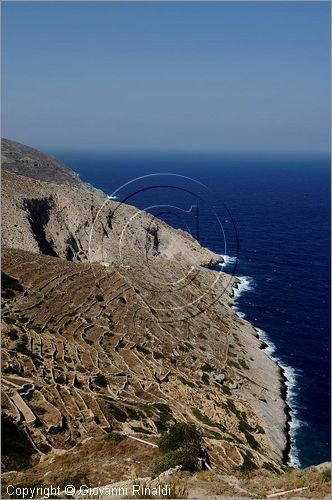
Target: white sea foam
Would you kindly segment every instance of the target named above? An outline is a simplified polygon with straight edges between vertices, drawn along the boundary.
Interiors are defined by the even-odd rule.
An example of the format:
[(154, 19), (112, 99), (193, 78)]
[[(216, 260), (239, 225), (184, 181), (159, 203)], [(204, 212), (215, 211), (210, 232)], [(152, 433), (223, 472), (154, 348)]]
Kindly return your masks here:
[[(269, 338), (268, 334), (263, 330), (259, 328), (255, 328), (258, 334), (260, 340), (264, 342), (267, 346), (264, 350), (266, 354), (282, 368), (286, 379), (285, 384), (287, 389), (286, 392), (286, 402), (290, 409), (290, 416), (291, 418), (289, 423), (290, 427), (289, 430), (290, 442), (289, 465), (299, 467), (300, 463), (298, 456), (298, 451), (295, 444), (295, 435), (298, 428), (304, 424), (298, 417), (297, 412), (296, 401), (297, 389), (296, 391), (298, 375), (296, 371), (291, 367), (285, 364), (275, 355), (276, 351), (276, 346)], [(244, 318), (245, 314), (238, 309), (236, 301), (242, 293), (253, 290), (254, 286), (254, 281), (251, 277), (245, 276), (240, 276), (237, 288), (233, 288), (234, 292), (235, 303), (234, 310), (239, 317)]]
[(290, 409), (290, 415), (291, 419), (289, 423), (290, 427), (289, 431), (290, 439), (289, 465), (299, 467), (300, 465), (298, 455), (298, 451), (295, 444), (295, 431), (304, 423), (297, 417), (296, 401), (297, 389), (296, 391), (298, 375), (294, 369), (281, 361), (275, 354), (276, 350), (276, 346), (269, 338), (268, 334), (260, 328), (256, 328), (259, 337), (267, 346), (264, 350), (267, 355), (282, 368), (286, 379), (285, 383), (287, 390), (286, 401)]
[(111, 200), (115, 200), (118, 199), (116, 195), (107, 195), (107, 198)]
[[(236, 301), (240, 296), (244, 292), (252, 290), (254, 287), (254, 281), (251, 277), (247, 276), (239, 276), (241, 277), (237, 277), (239, 281), (238, 285), (237, 283), (237, 288), (233, 287), (234, 298), (235, 300)], [(245, 313), (239, 310), (235, 302), (234, 308), (235, 313), (241, 318), (245, 318)]]
[(239, 281), (236, 288), (234, 287), (233, 292), (234, 290), (234, 297), (236, 301), (240, 296), (243, 293), (254, 289), (254, 279), (248, 276), (240, 276), (238, 277), (237, 277)]
[(235, 256), (222, 255), (224, 262), (219, 264), (222, 267), (227, 267), (228, 265), (232, 265), (236, 263), (237, 259), (237, 257)]

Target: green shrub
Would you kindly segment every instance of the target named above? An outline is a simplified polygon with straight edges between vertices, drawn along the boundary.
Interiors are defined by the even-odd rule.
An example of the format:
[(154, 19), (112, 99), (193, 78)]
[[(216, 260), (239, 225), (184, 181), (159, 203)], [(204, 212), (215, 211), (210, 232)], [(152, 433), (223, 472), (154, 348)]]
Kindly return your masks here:
[(154, 359), (162, 359), (164, 357), (162, 353), (158, 351), (154, 351), (153, 354)]
[(243, 359), (239, 359), (238, 361), (240, 365), (243, 369), (249, 370), (249, 366), (247, 364)]
[(126, 436), (120, 433), (115, 432), (111, 432), (107, 434), (107, 439), (113, 442), (118, 443), (122, 441), (126, 438)]
[(38, 325), (35, 325), (31, 327), (33, 331), (34, 330), (36, 333), (41, 334), (42, 332), (42, 327)]
[(158, 420), (154, 420), (154, 422), (157, 428), (158, 432), (166, 432), (168, 429), (170, 421), (173, 420), (173, 416), (172, 411), (168, 405), (166, 404), (160, 403), (156, 403), (154, 406), (158, 409), (159, 413), (159, 418)]
[(206, 363), (201, 366), (201, 370), (207, 372), (211, 372), (213, 371), (213, 367), (208, 363)]
[(104, 297), (102, 295), (98, 294), (97, 296), (96, 294), (96, 299), (99, 303), (100, 302), (104, 301)]
[(28, 322), (29, 320), (30, 319), (24, 316), (20, 317), (17, 318), (20, 323), (24, 324)]
[(137, 351), (142, 353), (146, 355), (150, 354), (150, 350), (140, 345), (136, 345), (136, 349)]
[(130, 406), (126, 405), (125, 408), (125, 410), (129, 418), (133, 420), (141, 420), (144, 416), (142, 412), (138, 411)]
[(93, 341), (92, 340), (87, 338), (84, 336), (83, 337), (84, 341), (89, 345), (93, 345)]
[(166, 432), (161, 435), (157, 442), (159, 449), (164, 453), (176, 450), (177, 449), (189, 442), (195, 443), (196, 445), (200, 447), (202, 442), (200, 433), (199, 432), (194, 425), (180, 422), (175, 424)]
[(323, 482), (327, 482), (331, 481), (331, 468), (327, 468), (329, 469), (326, 469), (321, 472), (321, 476), (323, 480)]
[(17, 340), (19, 338), (16, 330), (15, 329), (11, 329), (8, 333), (8, 335), (11, 341), (12, 340)]
[(189, 381), (183, 377), (181, 376), (180, 375), (179, 380), (185, 385), (187, 385), (193, 388), (195, 387), (195, 384), (193, 382)]
[(167, 453), (165, 456), (155, 462), (154, 469), (154, 474), (158, 475), (167, 470), (174, 467), (179, 466), (185, 471), (194, 472), (198, 470), (199, 466), (199, 458), (202, 454), (201, 446), (194, 441), (189, 441), (184, 444), (180, 447)]
[(16, 324), (16, 320), (15, 318), (9, 317), (7, 316), (6, 318), (4, 315), (3, 320), (8, 324)]
[(257, 469), (257, 465), (253, 462), (251, 453), (247, 452), (248, 453), (241, 453), (241, 454), (243, 458), (243, 463), (242, 465), (238, 467), (238, 469), (240, 472), (247, 473), (256, 469)]
[(224, 426), (221, 424), (214, 422), (206, 415), (201, 412), (200, 411), (200, 410), (196, 408), (193, 408), (191, 409), (194, 416), (203, 423), (211, 427), (216, 427), (223, 431), (225, 431), (226, 430)]
[(43, 453), (45, 454), (49, 452), (52, 448), (48, 444), (44, 443), (41, 443), (39, 446), (39, 450)]
[(250, 447), (255, 450), (259, 450), (260, 449), (260, 445), (259, 444), (251, 433), (253, 429), (243, 420), (242, 420), (239, 425), (238, 427), (239, 431), (243, 433), (245, 436)]
[(226, 403), (229, 410), (233, 413), (240, 419), (242, 418), (241, 411), (237, 409), (235, 405), (233, 400), (231, 399), (227, 399), (227, 403)]
[(84, 385), (82, 382), (77, 379), (77, 377), (75, 377), (74, 380), (74, 387), (78, 389), (82, 389)]
[(268, 462), (264, 462), (261, 467), (273, 473), (277, 473), (278, 475), (279, 471), (278, 468), (273, 465), (272, 463)]
[(108, 408), (110, 412), (115, 419), (120, 422), (124, 422), (127, 420), (127, 416), (126, 412), (121, 409), (120, 407), (116, 406), (116, 404), (112, 402), (108, 401)]
[(34, 407), (33, 408), (34, 412), (41, 416), (45, 414), (46, 412), (47, 414), (47, 411), (44, 407), (36, 406)]
[(161, 413), (168, 414), (172, 414), (172, 411), (169, 405), (164, 403), (154, 403), (154, 404), (150, 406), (152, 406), (158, 409)]
[(99, 374), (95, 376), (94, 381), (97, 386), (102, 387), (107, 387), (108, 384), (107, 381), (106, 377), (102, 374)]
[(28, 338), (26, 334), (23, 334), (18, 342), (17, 342), (16, 346), (16, 350), (21, 353), (27, 356), (29, 356), (37, 369), (41, 366), (43, 365), (43, 359), (38, 355), (31, 351), (28, 347)]
[(158, 420), (154, 420), (154, 423), (159, 433), (162, 433), (167, 431), (168, 429), (167, 424), (160, 419)]

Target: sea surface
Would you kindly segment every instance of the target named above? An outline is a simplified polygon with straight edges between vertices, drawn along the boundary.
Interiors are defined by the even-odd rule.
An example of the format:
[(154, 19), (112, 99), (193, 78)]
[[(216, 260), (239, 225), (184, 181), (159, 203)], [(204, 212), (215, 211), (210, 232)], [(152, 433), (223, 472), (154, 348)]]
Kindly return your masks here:
[[(227, 257), (223, 270), (241, 277), (241, 284), (236, 294), (236, 310), (257, 328), (261, 336), (269, 345), (267, 352), (283, 366), (288, 380), (288, 401), (292, 409), (291, 435), (292, 439), (291, 463), (303, 467), (330, 460), (330, 157), (322, 155), (254, 155), (162, 153), (50, 151), (81, 176), (81, 178), (120, 200), (147, 210), (175, 226), (188, 230), (205, 246)], [(129, 182), (140, 176), (148, 176), (133, 182)]]

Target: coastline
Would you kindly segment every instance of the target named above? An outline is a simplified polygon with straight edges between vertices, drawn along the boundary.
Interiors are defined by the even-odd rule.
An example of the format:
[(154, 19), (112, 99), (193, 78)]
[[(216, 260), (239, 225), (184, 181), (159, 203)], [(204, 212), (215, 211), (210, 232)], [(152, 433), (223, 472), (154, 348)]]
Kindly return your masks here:
[[(40, 430), (55, 450), (74, 435), (77, 441), (68, 443), (73, 451), (69, 460), (75, 461), (76, 443), (82, 439), (82, 444), (99, 433), (102, 439), (107, 431), (134, 435), (162, 433), (158, 413), (152, 423), (149, 415), (127, 414), (127, 423), (118, 423), (103, 410), (103, 401), (110, 401), (126, 411), (130, 404), (169, 408), (176, 420), (192, 422), (202, 430), (215, 467), (222, 474), (246, 472), (248, 461), (256, 470), (255, 476), (264, 478), (266, 474), (282, 473), (303, 474), (299, 469), (290, 470), (282, 464), (295, 464), (296, 451), (292, 433), (300, 421), (295, 419), (299, 413), (298, 392), (292, 392), (299, 375), (275, 357), (279, 353), (289, 359), (273, 322), (274, 314), (269, 323), (262, 306), (272, 304), (268, 291), (262, 301), (259, 293), (254, 303), (239, 297), (259, 282), (259, 275), (249, 269), (254, 278), (226, 274), (217, 277), (216, 264), (209, 270), (212, 251), (205, 248), (195, 262), (201, 262), (197, 282), (183, 292), (181, 286), (177, 294), (171, 295), (167, 288), (161, 300), (145, 293), (141, 281), (149, 275), (134, 270), (129, 277), (109, 259), (94, 263), (91, 273), (94, 285), (97, 270), (101, 277), (103, 296), (98, 285), (89, 295), (82, 263), (66, 261), (65, 272), (78, 277), (57, 287), (56, 292), (63, 300), (60, 323), (54, 331), (46, 323), (43, 337), (38, 334), (40, 318), (46, 318), (59, 303), (54, 304), (52, 294), (34, 308), (26, 329), (33, 349), (44, 356), (46, 350), (55, 356), (46, 356), (45, 367), (32, 371), (37, 383), (31, 409), (39, 402), (46, 402), (37, 394), (50, 386), (46, 370), (54, 363), (55, 368), (50, 372), (55, 381), (64, 374), (64, 385), (70, 386), (69, 402), (66, 387), (60, 388), (66, 396), (65, 411), (74, 409), (66, 419), (68, 426), (62, 426), (64, 420), (56, 420), (55, 425), (66, 433), (63, 440), (49, 432), (49, 418), (57, 419), (57, 392), (60, 385), (55, 385), (54, 394), (50, 392), (50, 402), (54, 410), (47, 404), (45, 423)], [(23, 254), (6, 248), (8, 271), (31, 290), (40, 291), (33, 278), (26, 281), (25, 275), (38, 277), (38, 283), (55, 283), (63, 269), (58, 270), (59, 259), (27, 251)], [(197, 292), (209, 292), (190, 319), (176, 324), (173, 316), (164, 330), (160, 323), (164, 323), (160, 310), (169, 312), (183, 302), (187, 307), (188, 299)], [(154, 261), (151, 274), (158, 284), (166, 269), (172, 268), (171, 278), (177, 279), (186, 268), (180, 259), (174, 259), (174, 251), (168, 259)], [(161, 250), (175, 249), (172, 243), (182, 231), (177, 231), (174, 239), (170, 228), (167, 232), (160, 222)], [(99, 407), (97, 418), (92, 420), (90, 413), (77, 405), (81, 394), (86, 394), (93, 413)], [(225, 261), (215, 260), (224, 269), (233, 267), (235, 275), (237, 257), (225, 257)], [(111, 381), (105, 389), (98, 389), (93, 384), (100, 374)], [(74, 213), (70, 198), (64, 200), (58, 195), (56, 208), (67, 208)], [(101, 346), (101, 356), (91, 368), (90, 360), (95, 361), (92, 341)], [(259, 305), (258, 319), (264, 323), (265, 331), (253, 326), (257, 321), (251, 308)], [(51, 449), (48, 464), (50, 470), (61, 469), (61, 464), (53, 464), (54, 453)], [(62, 325), (69, 326), (68, 342), (62, 342)], [(72, 373), (71, 362), (76, 366), (87, 367), (86, 372)], [(11, 339), (8, 333), (6, 347), (9, 356), (13, 355)], [(132, 213), (131, 207), (127, 206), (119, 225)], [(22, 314), (15, 303), (8, 316)], [(111, 221), (112, 234), (116, 234), (117, 221), (114, 217)], [(136, 322), (138, 309), (143, 311), (143, 323)], [(87, 455), (97, 451), (91, 441), (87, 448)], [(99, 332), (103, 327), (116, 333), (110, 336)], [(84, 426), (88, 440), (80, 433), (80, 421)], [(156, 307), (146, 314), (143, 303)], [(113, 300), (119, 292), (126, 294), (114, 304)], [(266, 331), (278, 340), (276, 349)], [(184, 254), (188, 251), (186, 232), (184, 240), (177, 248), (186, 243)], [(103, 348), (104, 337), (114, 343)], [(9, 375), (5, 375), (9, 382), (8, 397), (12, 397)], [(50, 234), (55, 234), (55, 225), (49, 225)], [(78, 213), (85, 206), (77, 200)], [(12, 331), (9, 320), (5, 333)], [(131, 453), (127, 446), (129, 441), (125, 443), (127, 456)], [(73, 311), (84, 311), (77, 316), (73, 316)], [(34, 433), (34, 422), (29, 421), (30, 427)], [(25, 293), (21, 301), (24, 308), (26, 298)], [(142, 331), (132, 327), (144, 325)], [(91, 299), (94, 306), (86, 308)], [(221, 280), (214, 289), (215, 279)], [(85, 357), (80, 352), (82, 343)], [(245, 319), (247, 314), (252, 323)]]
[[(296, 380), (293, 368), (285, 365), (274, 354), (276, 347), (270, 339), (265, 331), (257, 327), (253, 327), (260, 342), (260, 349), (277, 365), (279, 373), (280, 389), (280, 395), (284, 403), (284, 412), (286, 416), (285, 431), (286, 444), (283, 453), (283, 462), (289, 466), (300, 467), (301, 465), (298, 458), (294, 435), (297, 424), (297, 420), (295, 415), (295, 411), (291, 404), (291, 400), (296, 384)], [(235, 282), (232, 286), (234, 303), (233, 307), (234, 311), (241, 319), (245, 319), (245, 314), (238, 309), (237, 301), (242, 294), (251, 290), (253, 286), (253, 279), (245, 276), (235, 276)]]
[(296, 385), (296, 378), (295, 373), (292, 367), (283, 364), (281, 360), (273, 355), (275, 350), (275, 346), (269, 339), (266, 332), (258, 328), (255, 328), (258, 334), (258, 338), (264, 343), (262, 348), (266, 353), (278, 366), (280, 370), (280, 374), (282, 391), (282, 396), (285, 401), (285, 412), (287, 416), (287, 425), (288, 452), (286, 456), (288, 465), (296, 467), (302, 467), (298, 457), (294, 434), (299, 421), (296, 417), (296, 413), (291, 401)]

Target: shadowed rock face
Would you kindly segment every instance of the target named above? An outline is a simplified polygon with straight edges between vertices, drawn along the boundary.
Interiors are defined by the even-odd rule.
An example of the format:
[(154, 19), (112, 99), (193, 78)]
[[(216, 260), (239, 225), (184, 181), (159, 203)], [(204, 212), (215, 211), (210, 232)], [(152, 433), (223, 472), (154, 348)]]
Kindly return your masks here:
[(23, 200), (23, 206), (27, 213), (32, 233), (39, 247), (41, 253), (46, 254), (44, 255), (58, 256), (54, 250), (51, 243), (47, 238), (45, 233), (45, 229), (49, 221), (51, 211), (54, 203), (52, 198), (42, 198), (38, 199), (27, 199)]
[[(218, 256), (203, 248), (187, 233), (177, 231), (158, 220), (151, 226), (151, 216), (106, 198), (102, 193), (84, 185), (67, 186), (53, 177), (51, 181), (31, 178), (22, 166), (15, 173), (6, 169), (3, 174), (3, 269), (6, 274), (2, 293), (3, 307), (2, 365), (3, 371), (3, 412), (20, 430), (26, 428), (37, 459), (45, 454), (45, 463), (54, 468), (53, 458), (63, 452), (72, 453), (75, 446), (88, 438), (102, 442), (111, 430), (153, 440), (174, 421), (193, 422), (202, 432), (213, 464), (224, 471), (244, 467), (249, 463), (259, 467), (266, 463), (278, 469), (286, 446), (284, 403), (280, 395), (280, 376), (278, 367), (265, 355), (253, 327), (235, 315), (232, 309), (232, 277), (201, 267), (218, 260)], [(6, 141), (7, 155), (11, 145)]]

